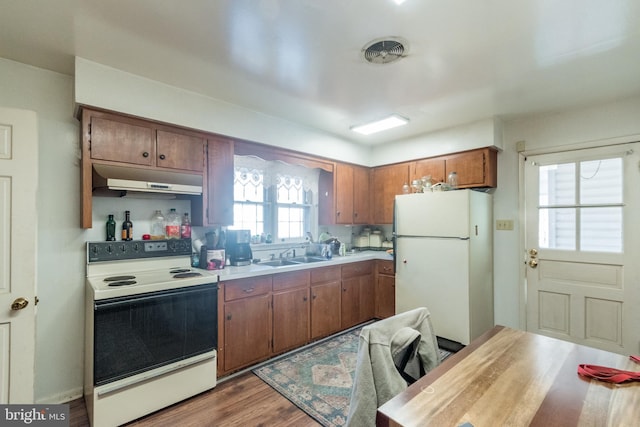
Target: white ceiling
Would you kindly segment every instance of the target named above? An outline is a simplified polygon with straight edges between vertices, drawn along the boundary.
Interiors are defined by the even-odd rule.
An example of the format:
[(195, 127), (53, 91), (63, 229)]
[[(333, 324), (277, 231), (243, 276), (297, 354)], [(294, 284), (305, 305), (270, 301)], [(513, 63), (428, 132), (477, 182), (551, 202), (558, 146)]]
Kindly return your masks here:
[[(365, 144), (377, 144), (494, 116), (506, 119), (522, 115), (582, 106), (640, 93), (640, 0), (407, 0), (401, 6), (387, 0), (0, 0), (0, 57), (73, 75), (74, 55), (338, 135), (344, 139)], [(393, 64), (371, 65), (363, 60), (361, 50), (371, 40), (389, 36), (400, 37), (408, 41), (408, 55)], [(394, 112), (411, 119), (410, 125), (367, 137), (350, 132), (349, 126), (385, 116)]]

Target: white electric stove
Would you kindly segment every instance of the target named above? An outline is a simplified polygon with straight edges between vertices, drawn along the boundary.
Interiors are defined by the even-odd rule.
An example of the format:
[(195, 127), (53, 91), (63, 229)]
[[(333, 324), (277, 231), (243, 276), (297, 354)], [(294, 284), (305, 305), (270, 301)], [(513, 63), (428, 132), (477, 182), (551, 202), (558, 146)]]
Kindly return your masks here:
[(217, 315), (217, 273), (190, 268), (191, 240), (98, 242), (88, 242), (87, 247), (85, 366), (85, 399), (92, 426), (113, 426), (125, 423), (214, 387), (216, 383)]

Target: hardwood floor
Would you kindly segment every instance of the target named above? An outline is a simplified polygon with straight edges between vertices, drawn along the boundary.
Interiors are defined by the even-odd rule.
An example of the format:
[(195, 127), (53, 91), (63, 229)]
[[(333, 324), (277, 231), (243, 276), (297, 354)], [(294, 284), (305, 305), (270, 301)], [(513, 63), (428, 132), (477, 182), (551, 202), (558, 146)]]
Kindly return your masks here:
[[(316, 427), (321, 425), (265, 383), (250, 371), (239, 376), (220, 383), (213, 389), (127, 424), (127, 426), (171, 427), (178, 426), (244, 426), (248, 427), (267, 426), (303, 426)], [(83, 398), (70, 402), (70, 427), (83, 427), (90, 426)]]

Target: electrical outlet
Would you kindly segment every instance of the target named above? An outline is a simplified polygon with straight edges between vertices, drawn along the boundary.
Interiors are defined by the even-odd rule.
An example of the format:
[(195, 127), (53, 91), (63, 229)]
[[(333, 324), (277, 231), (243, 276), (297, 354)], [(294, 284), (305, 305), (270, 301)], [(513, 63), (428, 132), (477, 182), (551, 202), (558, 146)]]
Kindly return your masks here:
[(508, 220), (505, 219), (501, 220), (496, 220), (496, 230), (513, 230), (514, 228), (514, 224), (513, 220)]

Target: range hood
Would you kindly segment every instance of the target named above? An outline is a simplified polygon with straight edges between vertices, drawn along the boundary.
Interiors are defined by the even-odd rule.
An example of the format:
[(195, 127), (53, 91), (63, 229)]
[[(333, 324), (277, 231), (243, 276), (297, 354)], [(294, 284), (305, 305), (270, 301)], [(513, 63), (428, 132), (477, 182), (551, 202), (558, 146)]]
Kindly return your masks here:
[(202, 195), (203, 179), (201, 175), (131, 167), (127, 167), (99, 164), (93, 164), (93, 190), (112, 190), (120, 192), (120, 196), (144, 193), (160, 193), (170, 195)]

